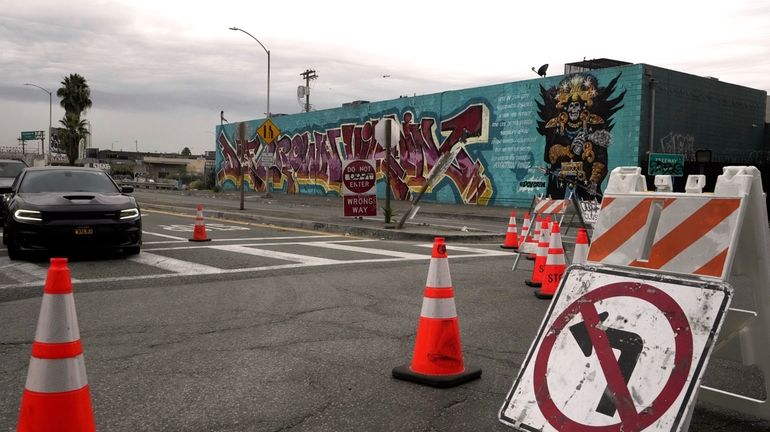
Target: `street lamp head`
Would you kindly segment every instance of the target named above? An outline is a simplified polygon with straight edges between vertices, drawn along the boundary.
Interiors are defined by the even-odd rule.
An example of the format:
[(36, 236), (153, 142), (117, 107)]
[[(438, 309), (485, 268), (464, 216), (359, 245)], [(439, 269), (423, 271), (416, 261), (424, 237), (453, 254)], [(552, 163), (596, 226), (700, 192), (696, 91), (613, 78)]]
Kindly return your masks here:
[(231, 27), (228, 29), (236, 31), (240, 30), (239, 28), (235, 27)]

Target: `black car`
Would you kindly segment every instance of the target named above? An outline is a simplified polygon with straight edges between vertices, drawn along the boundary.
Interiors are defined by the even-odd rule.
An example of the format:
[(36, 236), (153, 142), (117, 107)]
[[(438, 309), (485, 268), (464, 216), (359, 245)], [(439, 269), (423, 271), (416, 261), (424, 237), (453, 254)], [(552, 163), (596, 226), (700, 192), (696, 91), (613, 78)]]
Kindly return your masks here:
[(36, 167), (24, 169), (16, 178), (4, 203), (4, 220), (3, 239), (11, 259), (18, 259), (21, 253), (29, 251), (45, 251), (66, 253), (97, 249), (118, 249), (127, 254), (138, 254), (142, 243), (142, 234), (140, 210), (134, 198), (125, 194), (134, 191), (130, 186), (119, 187), (108, 175), (99, 169), (75, 167)]
[(2, 194), (10, 192), (12, 184), (15, 178), (23, 169), (27, 167), (26, 163), (20, 160), (8, 159), (0, 159), (0, 194)]

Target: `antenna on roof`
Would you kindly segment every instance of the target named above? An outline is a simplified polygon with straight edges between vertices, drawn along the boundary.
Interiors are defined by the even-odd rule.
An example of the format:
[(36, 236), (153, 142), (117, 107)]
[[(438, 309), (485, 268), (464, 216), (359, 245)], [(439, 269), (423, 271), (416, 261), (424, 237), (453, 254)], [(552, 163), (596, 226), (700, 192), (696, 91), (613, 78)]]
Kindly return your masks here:
[(533, 66), (532, 68), (532, 72), (533, 71), (539, 75), (539, 76), (544, 77), (546, 76), (546, 72), (548, 68), (549, 65), (547, 64), (543, 64), (540, 68), (536, 70)]

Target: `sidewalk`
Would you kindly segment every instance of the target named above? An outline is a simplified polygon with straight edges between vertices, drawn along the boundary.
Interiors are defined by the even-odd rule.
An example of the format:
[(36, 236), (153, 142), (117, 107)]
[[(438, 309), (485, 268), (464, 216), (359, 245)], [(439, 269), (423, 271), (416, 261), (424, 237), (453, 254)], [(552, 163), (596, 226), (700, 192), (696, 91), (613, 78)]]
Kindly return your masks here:
[[(420, 203), (418, 212), (412, 220), (407, 220), (402, 229), (396, 229), (396, 225), (411, 207), (411, 202), (391, 200), (392, 215), (390, 224), (385, 223), (384, 212), (385, 200), (378, 200), (378, 216), (360, 219), (343, 217), (342, 198), (321, 196), (272, 193), (270, 198), (264, 198), (264, 193), (246, 193), (244, 199), (244, 210), (240, 210), (240, 192), (182, 191), (150, 190), (141, 189), (133, 193), (142, 208), (194, 214), (198, 204), (204, 206), (204, 216), (274, 225), (279, 227), (296, 228), (384, 239), (431, 241), (437, 236), (445, 237), (449, 241), (472, 243), (484, 243), (503, 242), (512, 207), (493, 207), (453, 204)], [(517, 221), (522, 216), (523, 210), (517, 209)]]

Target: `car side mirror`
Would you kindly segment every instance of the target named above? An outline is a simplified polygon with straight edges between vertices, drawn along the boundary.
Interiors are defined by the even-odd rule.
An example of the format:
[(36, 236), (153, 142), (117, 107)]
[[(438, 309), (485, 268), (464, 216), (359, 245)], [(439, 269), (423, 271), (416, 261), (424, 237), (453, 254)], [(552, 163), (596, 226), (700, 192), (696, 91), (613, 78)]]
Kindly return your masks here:
[(121, 193), (131, 193), (134, 191), (134, 187), (132, 186), (121, 186)]

